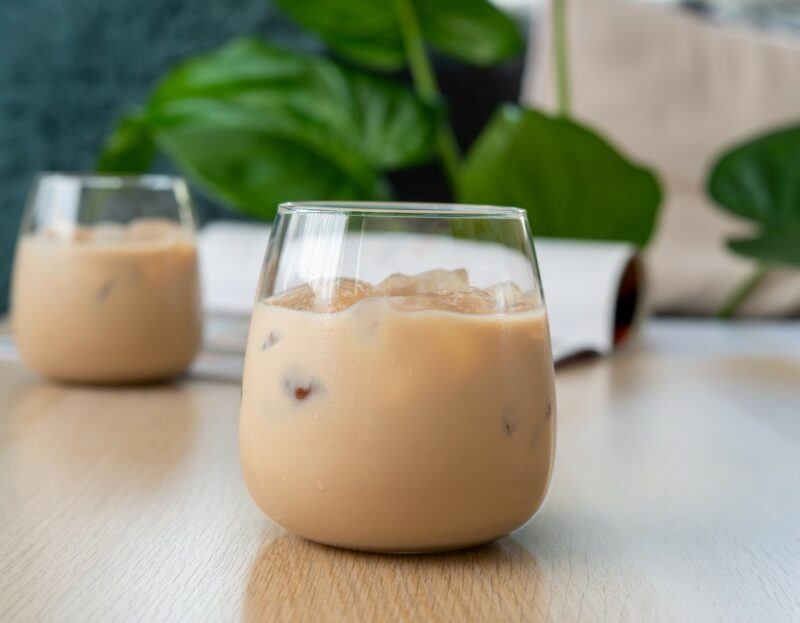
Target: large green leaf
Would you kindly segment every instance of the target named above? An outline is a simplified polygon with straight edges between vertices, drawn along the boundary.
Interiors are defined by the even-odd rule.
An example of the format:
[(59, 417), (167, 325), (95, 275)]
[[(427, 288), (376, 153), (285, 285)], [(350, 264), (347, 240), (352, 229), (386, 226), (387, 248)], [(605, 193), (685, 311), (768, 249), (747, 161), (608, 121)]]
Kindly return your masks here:
[(525, 208), (529, 214), (534, 234), (544, 236), (627, 241), (642, 246), (647, 243), (653, 231), (661, 198), (660, 185), (653, 173), (630, 162), (601, 137), (589, 129), (565, 118), (548, 116), (536, 111), (509, 105), (498, 111), (471, 150), (460, 175), (459, 196), (462, 201), (516, 206)]
[(728, 241), (728, 247), (733, 251), (739, 254), (756, 259), (768, 264), (779, 264), (800, 267), (800, 222), (790, 225), (762, 230), (757, 237), (748, 239), (733, 239)]
[(759, 233), (754, 238), (729, 240), (728, 247), (735, 252), (768, 263), (800, 265), (800, 126), (793, 126), (768, 133), (734, 147), (722, 155), (713, 166), (708, 183), (709, 193), (721, 208), (758, 225)]
[(332, 49), (353, 61), (378, 69), (396, 69), (404, 65), (405, 58), (398, 12), (398, 5), (405, 2), (419, 21), (419, 28), (425, 40), (442, 53), (477, 65), (486, 65), (498, 62), (520, 52), (524, 46), (517, 27), (512, 20), (488, 0), (278, 0), (278, 4), (304, 26), (320, 34)]
[(134, 173), (147, 170), (150, 166), (155, 154), (155, 145), (149, 127), (139, 115), (128, 115), (121, 118), (113, 132), (107, 139), (98, 161), (97, 170), (102, 173)]
[(288, 52), (249, 38), (236, 41), (213, 53), (190, 60), (169, 73), (158, 85), (144, 111), (144, 121), (160, 147), (199, 185), (232, 206), (257, 216), (272, 217), (276, 203), (287, 200), (335, 198), (367, 199), (384, 197), (386, 187), (381, 176), (385, 171), (421, 162), (431, 156), (438, 111), (421, 103), (409, 90), (390, 82), (343, 69), (328, 60)]
[(196, 106), (206, 110), (212, 107), (230, 123), (256, 124), (262, 129), (287, 136), (334, 157), (366, 160), (373, 169), (384, 170), (416, 164), (430, 157), (433, 144), (437, 111), (421, 103), (411, 91), (390, 81), (343, 69), (328, 60), (298, 54), (270, 46), (252, 39), (242, 39), (225, 46), (216, 53), (192, 60), (168, 75), (156, 91), (151, 101), (151, 111), (162, 117), (179, 114)]
[(504, 13), (488, 0), (414, 0), (421, 26), (423, 36), (434, 48), (443, 53), (477, 65), (489, 65), (513, 56), (521, 52), (523, 48), (523, 42), (516, 24)]
[(790, 221), (800, 220), (800, 125), (769, 133), (736, 146), (721, 156), (714, 165), (709, 180), (709, 192), (718, 204), (730, 212), (757, 223), (777, 225)]
[(370, 67), (387, 70), (401, 68), (404, 63), (405, 54), (392, 0), (276, 0), (277, 4), (305, 27), (316, 32), (323, 37), (330, 47), (351, 60)]
[(341, 199), (370, 199), (383, 197), (380, 177), (367, 173), (360, 179), (356, 179), (330, 161), (291, 141), (282, 139), (265, 132), (255, 132), (248, 129), (222, 128), (211, 124), (207, 127), (198, 126), (180, 126), (159, 131), (159, 145), (182, 169), (188, 177), (213, 196), (244, 213), (260, 218), (272, 218), (277, 205), (284, 201), (312, 198)]

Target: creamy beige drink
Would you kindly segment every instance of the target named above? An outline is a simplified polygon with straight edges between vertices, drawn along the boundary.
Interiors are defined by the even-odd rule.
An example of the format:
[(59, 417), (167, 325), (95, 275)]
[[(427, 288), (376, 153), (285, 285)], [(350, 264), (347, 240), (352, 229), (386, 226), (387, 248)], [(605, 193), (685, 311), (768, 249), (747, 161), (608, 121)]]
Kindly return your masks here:
[(249, 491), (262, 510), (286, 529), (315, 541), (358, 549), (404, 552), (455, 548), (496, 539), (523, 525), (539, 507), (547, 489), (553, 459), (555, 410), (552, 361), (546, 316), (537, 298), (508, 283), (486, 291), (468, 287), (464, 271), (435, 271), (413, 278), (395, 275), (376, 287), (350, 280), (310, 284), (255, 304), (245, 366), (240, 426), (241, 463)]
[(95, 383), (144, 381), (172, 376), (184, 370), (196, 354), (202, 339), (196, 247), (192, 235), (175, 222), (159, 219), (138, 219), (125, 226), (106, 224), (78, 228), (67, 232), (44, 231), (20, 238), (15, 264), (12, 295), (12, 322), (15, 338), (23, 361), (44, 375), (60, 380)]

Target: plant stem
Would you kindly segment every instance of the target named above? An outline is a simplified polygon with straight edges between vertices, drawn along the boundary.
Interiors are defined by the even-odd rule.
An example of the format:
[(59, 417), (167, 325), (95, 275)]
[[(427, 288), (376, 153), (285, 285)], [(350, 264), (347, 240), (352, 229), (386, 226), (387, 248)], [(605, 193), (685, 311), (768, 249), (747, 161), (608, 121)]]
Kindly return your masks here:
[(763, 279), (768, 269), (767, 265), (762, 263), (757, 265), (753, 273), (738, 285), (715, 314), (715, 317), (721, 319), (730, 319)]
[[(408, 63), (416, 92), (422, 100), (429, 104), (439, 106), (441, 98), (438, 84), (426, 51), (416, 12), (411, 0), (394, 0), (395, 11), (397, 15)], [(461, 154), (452, 129), (445, 115), (441, 115), (437, 125), (436, 134), (437, 150), (452, 189), (456, 191)]]
[(569, 70), (568, 59), (567, 38), (566, 5), (567, 0), (552, 0), (552, 34), (557, 95), (557, 112), (564, 117), (569, 117), (571, 111)]

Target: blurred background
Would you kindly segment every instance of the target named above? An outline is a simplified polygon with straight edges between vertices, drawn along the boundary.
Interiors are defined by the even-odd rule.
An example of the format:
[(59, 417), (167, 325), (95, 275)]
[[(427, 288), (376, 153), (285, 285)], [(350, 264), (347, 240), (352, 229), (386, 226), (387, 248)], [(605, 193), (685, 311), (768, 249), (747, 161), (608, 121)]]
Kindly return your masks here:
[[(576, 0), (567, 5), (574, 116), (600, 130), (632, 158), (655, 169), (666, 197), (651, 251), (654, 300), (657, 312), (710, 314), (735, 284), (749, 273), (752, 262), (733, 257), (725, 247), (725, 236), (743, 228), (714, 210), (704, 193), (711, 158), (734, 141), (800, 120), (800, 11), (797, 0), (640, 1), (632, 0)], [(268, 0), (154, 0), (150, 2), (86, 0), (6, 0), (0, 4), (0, 312), (7, 309), (11, 264), (25, 197), (36, 174), (44, 170), (94, 170), (106, 139), (122, 114), (146, 100), (155, 83), (181, 60), (216, 49), (235, 37), (251, 35), (297, 51), (329, 54), (323, 40)], [(486, 66), (471, 65), (434, 52), (432, 58), (457, 141), (463, 150), (474, 142), (500, 103), (521, 101), (548, 110), (555, 104), (549, 5), (539, 0), (498, 0), (495, 4), (512, 17), (525, 41), (525, 51)], [(396, 198), (436, 201), (454, 199), (437, 162), (430, 161), (389, 173), (389, 182)], [(796, 315), (800, 309), (800, 282), (791, 270), (779, 267), (763, 286), (761, 300), (744, 309), (754, 315)], [(220, 218), (245, 218), (204, 193), (195, 193), (201, 223)], [(151, 167), (155, 171), (180, 172), (170, 160), (159, 154)], [(409, 73), (401, 69), (387, 74), (410, 85)]]

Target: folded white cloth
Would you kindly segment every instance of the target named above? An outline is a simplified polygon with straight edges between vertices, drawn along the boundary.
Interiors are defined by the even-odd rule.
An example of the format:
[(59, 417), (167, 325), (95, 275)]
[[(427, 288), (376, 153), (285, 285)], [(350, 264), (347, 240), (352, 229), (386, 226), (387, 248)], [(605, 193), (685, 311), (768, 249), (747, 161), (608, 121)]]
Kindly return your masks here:
[[(631, 247), (623, 244), (595, 243), (543, 239), (536, 242), (539, 265), (548, 311), (556, 358), (560, 360), (583, 351), (609, 353), (627, 332), (621, 324), (632, 324), (635, 316), (640, 315), (643, 302), (642, 276)], [(216, 221), (202, 229), (199, 236), (201, 275), (205, 308), (210, 316), (223, 316), (207, 326), (207, 339), (218, 351), (232, 351), (243, 348), (246, 331), (230, 317), (249, 317), (269, 236), (269, 225)], [(368, 246), (374, 266), (359, 266), (359, 278), (375, 282), (385, 277), (391, 258), (403, 258), (403, 267), (394, 267), (407, 273), (421, 272), (433, 266), (445, 269), (467, 268), (472, 283), (484, 288), (510, 278), (523, 283), (530, 270), (524, 256), (499, 245), (489, 251), (495, 259), (487, 258), (486, 245), (478, 255), (472, 241), (437, 237), (388, 234), (365, 234), (364, 238), (353, 239), (353, 243)], [(626, 285), (625, 310), (618, 307), (621, 285)], [(502, 275), (497, 272), (497, 266), (503, 266)], [(622, 283), (627, 269), (627, 284)]]

